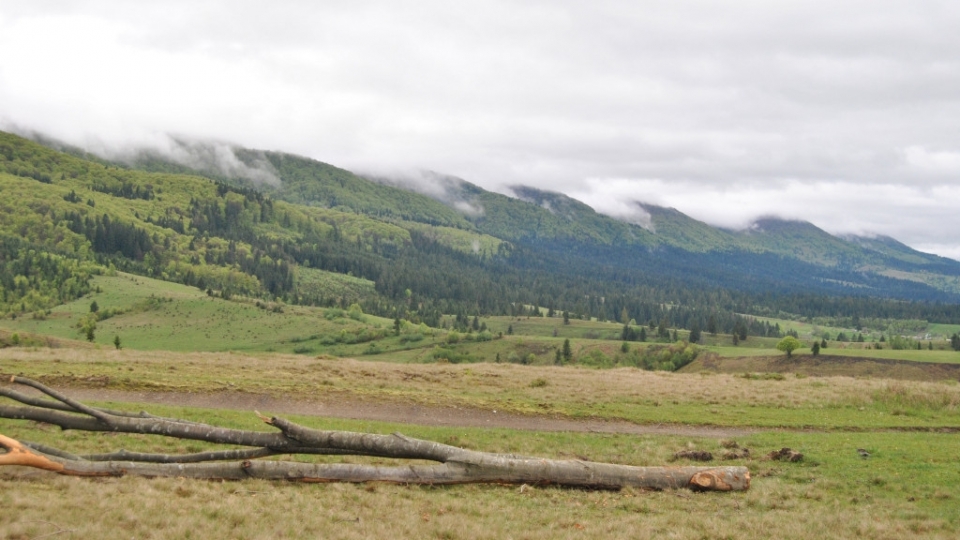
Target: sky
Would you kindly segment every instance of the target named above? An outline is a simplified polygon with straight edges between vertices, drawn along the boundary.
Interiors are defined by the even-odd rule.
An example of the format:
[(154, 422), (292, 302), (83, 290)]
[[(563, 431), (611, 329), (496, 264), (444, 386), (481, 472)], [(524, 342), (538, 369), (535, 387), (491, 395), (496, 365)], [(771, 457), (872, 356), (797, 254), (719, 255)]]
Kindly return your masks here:
[(457, 176), (488, 189), (509, 193), (509, 186), (524, 185), (566, 193), (607, 214), (632, 220), (638, 210), (632, 201), (668, 206), (714, 225), (739, 228), (764, 215), (806, 220), (834, 234), (887, 234), (919, 250), (960, 258), (960, 2), (915, 0), (545, 1), (241, 1), (0, 0), (0, 129), (35, 130), (94, 151), (109, 152), (138, 146), (169, 147), (170, 136), (230, 142), (247, 147), (296, 153), (359, 172), (403, 176), (426, 170)]

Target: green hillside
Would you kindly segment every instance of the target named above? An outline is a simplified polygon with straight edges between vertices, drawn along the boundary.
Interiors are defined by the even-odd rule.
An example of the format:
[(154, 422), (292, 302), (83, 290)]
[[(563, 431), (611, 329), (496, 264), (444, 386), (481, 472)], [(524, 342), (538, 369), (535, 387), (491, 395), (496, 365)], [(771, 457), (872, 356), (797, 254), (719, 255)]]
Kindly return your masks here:
[[(365, 178), (343, 169), (311, 159), (278, 152), (245, 149), (223, 144), (176, 141), (178, 158), (143, 149), (128, 160), (133, 167), (151, 171), (199, 174), (241, 188), (256, 189), (287, 202), (362, 214), (378, 220), (414, 222), (484, 233), (490, 237), (513, 242), (641, 246), (645, 248), (667, 246), (691, 253), (730, 252), (768, 253), (828, 268), (872, 272), (889, 277), (921, 283), (953, 293), (957, 290), (952, 281), (937, 276), (960, 276), (960, 263), (918, 252), (890, 238), (835, 237), (807, 222), (762, 217), (744, 231), (727, 231), (699, 222), (677, 211), (639, 202), (635, 203), (651, 215), (651, 230), (597, 213), (592, 208), (565, 195), (523, 186), (513, 187), (516, 198), (491, 192), (458, 178), (427, 172), (423, 181), (433, 186), (426, 190), (420, 182), (396, 182), (388, 178)], [(82, 151), (60, 144), (61, 148), (86, 156)], [(934, 275), (915, 275), (918, 268)]]
[[(904, 245), (883, 250), (834, 237), (809, 224), (768, 219), (749, 232), (733, 233), (710, 227), (675, 210), (641, 205), (652, 216), (650, 229), (612, 219), (565, 195), (524, 187), (514, 188), (517, 198), (490, 192), (462, 180), (436, 175), (430, 196), (369, 180), (315, 160), (227, 146), (193, 145), (186, 150), (195, 167), (143, 152), (131, 166), (86, 159), (76, 149), (67, 154), (10, 134), (0, 134), (0, 237), (5, 242), (2, 279), (4, 313), (23, 315), (45, 310), (88, 292), (91, 276), (118, 270), (185, 284), (225, 298), (238, 295), (291, 304), (346, 307), (358, 302), (366, 312), (436, 326), (442, 315), (516, 315), (521, 306), (536, 305), (603, 321), (667, 321), (671, 327), (690, 328), (719, 313), (724, 330), (732, 332), (736, 314), (822, 316), (900, 317), (942, 323), (959, 321), (960, 263), (911, 253)], [(44, 270), (31, 282), (24, 272), (25, 263)], [(892, 302), (883, 298), (937, 301), (941, 304)]]
[(637, 203), (638, 206), (649, 214), (651, 219), (651, 227), (657, 238), (662, 243), (692, 252), (723, 251), (738, 249), (745, 249), (749, 247), (734, 235), (689, 217), (673, 208), (667, 208), (649, 204)]
[[(341, 296), (342, 288), (324, 290), (308, 270), (313, 268), (370, 279), (380, 278), (389, 260), (417, 259), (417, 252), (427, 248), (447, 258), (459, 253), (475, 257), (500, 253), (502, 241), (466, 227), (437, 226), (391, 218), (378, 219), (343, 207), (305, 206), (276, 200), (258, 191), (216, 182), (204, 177), (169, 173), (152, 173), (93, 162), (62, 153), (13, 135), (0, 133), (0, 237), (5, 275), (2, 300), (5, 310), (28, 312), (47, 308), (84, 292), (89, 276), (112, 267), (212, 290), (218, 294), (241, 294), (285, 298), (291, 301), (338, 305), (359, 299), (374, 307), (383, 300), (373, 287)], [(14, 282), (17, 275), (29, 276), (24, 264), (46, 268), (47, 277), (28, 283)], [(433, 201), (402, 191), (409, 198), (417, 198), (450, 217), (456, 213)], [(458, 274), (457, 263), (434, 265)], [(380, 187), (357, 178), (353, 181), (371, 189)], [(400, 204), (402, 199), (381, 193), (382, 198)], [(467, 272), (460, 270), (461, 280), (472, 279)], [(39, 258), (31, 254), (40, 251), (48, 254)]]
[(940, 259), (926, 254), (920, 253), (906, 245), (892, 238), (885, 236), (873, 236), (873, 237), (853, 235), (844, 236), (844, 239), (861, 247), (881, 254), (888, 257), (895, 258), (911, 263), (917, 263), (922, 264), (931, 262), (931, 259)]
[(402, 220), (471, 230), (472, 226), (460, 213), (430, 198), (410, 191), (372, 183), (346, 170), (311, 159), (284, 153), (244, 149), (229, 145), (217, 145), (175, 141), (178, 158), (190, 164), (186, 165), (170, 156), (166, 156), (150, 150), (139, 151), (127, 160), (133, 168), (154, 172), (177, 172), (203, 176), (239, 187), (259, 189), (277, 199), (302, 205), (317, 206), (372, 216), (382, 219)]
[(525, 186), (514, 186), (513, 190), (518, 199), (491, 193), (484, 193), (478, 198), (485, 210), (485, 215), (476, 221), (479, 228), (501, 237), (512, 233), (518, 239), (523, 238), (522, 233), (535, 240), (552, 241), (560, 240), (605, 245), (629, 245), (652, 246), (657, 242), (648, 231), (639, 226), (619, 221), (598, 213), (588, 206), (565, 195)]
[(858, 246), (831, 235), (808, 222), (788, 220), (776, 218), (763, 218), (757, 220), (746, 229), (732, 234), (742, 243), (756, 250), (774, 253), (825, 266), (857, 266), (864, 263), (870, 255)]

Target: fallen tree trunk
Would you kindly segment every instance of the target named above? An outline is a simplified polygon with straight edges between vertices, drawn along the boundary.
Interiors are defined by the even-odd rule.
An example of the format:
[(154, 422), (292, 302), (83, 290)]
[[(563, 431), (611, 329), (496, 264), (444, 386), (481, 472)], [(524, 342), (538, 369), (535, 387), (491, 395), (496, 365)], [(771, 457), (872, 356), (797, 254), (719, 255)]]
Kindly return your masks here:
[[(190, 421), (105, 410), (83, 405), (35, 381), (14, 376), (10, 382), (33, 387), (57, 401), (28, 396), (7, 388), (0, 388), (1, 395), (27, 405), (23, 407), (0, 405), (0, 417), (31, 420), (57, 425), (64, 429), (149, 434), (249, 447), (184, 455), (147, 454), (122, 451), (106, 454), (78, 456), (53, 448), (19, 441), (0, 435), (0, 465), (23, 465), (75, 476), (120, 476), (129, 474), (152, 477), (181, 477), (211, 479), (238, 479), (253, 478), (315, 482), (382, 482), (430, 484), (489, 483), (522, 484), (553, 484), (562, 486), (616, 489), (629, 486), (648, 489), (747, 490), (750, 483), (750, 472), (744, 467), (640, 467), (575, 460), (557, 460), (473, 451), (435, 442), (411, 438), (397, 433), (389, 435), (311, 429), (278, 417), (260, 418), (279, 431), (273, 433), (229, 429)], [(254, 459), (277, 454), (342, 454), (433, 461), (434, 465), (379, 466), (356, 464), (326, 464)]]

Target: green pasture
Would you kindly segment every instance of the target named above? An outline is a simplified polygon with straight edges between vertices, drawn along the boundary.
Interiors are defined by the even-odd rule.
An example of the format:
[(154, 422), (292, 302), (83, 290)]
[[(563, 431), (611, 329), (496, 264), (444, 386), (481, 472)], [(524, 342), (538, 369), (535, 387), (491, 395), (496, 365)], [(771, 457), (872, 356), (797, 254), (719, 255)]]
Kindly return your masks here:
[[(749, 458), (719, 460), (734, 440), (697, 436), (660, 436), (441, 427), (295, 416), (291, 419), (312, 428), (402, 434), (478, 450), (646, 466), (701, 463), (673, 460), (676, 451), (694, 449), (712, 452), (720, 465), (745, 465), (752, 471), (751, 489), (736, 493), (646, 492), (629, 489), (614, 492), (564, 489), (540, 486), (471, 485), (439, 487), (378, 484), (297, 484), (265, 481), (208, 482), (161, 479), (122, 478), (90, 480), (61, 479), (50, 473), (32, 473), (27, 478), (14, 471), (0, 470), (0, 504), (16, 512), (0, 512), (0, 529), (15, 537), (39, 537), (59, 529), (106, 538), (218, 535), (229, 529), (232, 538), (291, 537), (304, 534), (341, 537), (394, 536), (453, 538), (520, 537), (525, 538), (635, 537), (714, 538), (954, 538), (960, 531), (960, 474), (955, 466), (954, 434), (861, 431), (835, 433), (763, 431), (734, 438), (737, 444), (750, 450)], [(123, 435), (40, 429), (29, 423), (0, 419), (0, 431), (9, 437), (52, 445), (74, 453), (105, 452), (121, 448), (143, 452), (184, 453), (210, 449), (206, 443), (140, 435)], [(269, 431), (251, 412), (111, 403), (102, 404), (114, 408), (126, 408), (238, 428)], [(393, 460), (378, 458), (297, 456), (297, 460), (392, 464)], [(803, 460), (796, 463), (773, 462), (764, 456), (785, 446), (803, 453)], [(247, 515), (251, 507), (284, 508), (284, 512), (257, 512), (254, 520)], [(56, 498), (57, 512), (50, 516), (50, 497)], [(91, 512), (108, 519), (89, 520)]]
[[(838, 356), (856, 358), (864, 358), (952, 364), (960, 363), (960, 355), (957, 351), (940, 349), (931, 351), (925, 348), (921, 350), (908, 349), (904, 350), (861, 348), (857, 347), (845, 348), (837, 347), (832, 342), (830, 347), (820, 350), (820, 355)], [(776, 349), (775, 344), (764, 348), (757, 348), (746, 346), (706, 346), (702, 348), (726, 358), (747, 357), (780, 356), (786, 357), (786, 355)], [(812, 355), (811, 349), (807, 347), (798, 349), (793, 352), (793, 356), (807, 356)]]
[(929, 332), (934, 335), (943, 337), (945, 339), (949, 339), (949, 337), (956, 333), (960, 333), (960, 325), (932, 323), (928, 327)]
[[(892, 335), (925, 338), (927, 333), (935, 343), (946, 341), (955, 333), (960, 332), (960, 325), (954, 324), (928, 323), (924, 321), (868, 320), (863, 322), (877, 325), (883, 328), (864, 327), (860, 332), (854, 328), (842, 327), (814, 322), (768, 317), (757, 316), (756, 319), (773, 325), (779, 324), (782, 331), (786, 332), (792, 330), (797, 331), (801, 339), (822, 339), (824, 333), (830, 334), (828, 340), (832, 343), (841, 331), (850, 339), (861, 332), (867, 342), (873, 342), (879, 340), (882, 334), (888, 338)], [(929, 340), (923, 339), (924, 345)]]
[(489, 330), (494, 333), (508, 334), (511, 328), (514, 335), (579, 339), (619, 340), (622, 332), (623, 325), (615, 322), (601, 322), (594, 320), (569, 319), (569, 324), (565, 324), (561, 314), (554, 317), (531, 317), (527, 316), (517, 317), (496, 317), (480, 318), (481, 322), (485, 322)]
[(193, 287), (121, 273), (115, 276), (96, 276), (93, 281), (96, 292), (72, 302), (56, 307), (45, 318), (2, 319), (0, 326), (11, 332), (26, 332), (73, 340), (84, 340), (78, 325), (82, 318), (91, 314), (91, 305), (96, 302), (99, 315), (108, 317), (97, 321), (94, 344), (111, 347), (115, 336), (120, 336), (122, 347), (143, 350), (198, 351), (268, 351), (295, 352), (302, 343), (323, 335), (355, 334), (368, 329), (386, 328), (392, 321), (362, 314), (358, 321), (345, 316), (328, 319), (326, 309), (284, 305), (252, 299), (236, 298), (229, 301), (213, 297)]
[[(123, 273), (93, 277), (94, 293), (55, 308), (43, 315), (0, 319), (0, 329), (11, 332), (53, 337), (83, 344), (82, 320), (91, 317), (91, 305), (95, 302), (98, 307), (94, 346), (112, 347), (117, 336), (124, 348), (143, 350), (277, 352), (344, 357), (363, 357), (390, 362), (413, 363), (448, 362), (452, 363), (495, 362), (552, 365), (565, 340), (570, 340), (573, 356), (572, 363), (602, 367), (632, 364), (623, 360), (620, 323), (572, 319), (564, 325), (562, 317), (483, 317), (477, 322), (487, 327), (485, 332), (458, 332), (450, 329), (455, 321), (447, 316), (442, 322), (448, 329), (436, 329), (403, 321), (398, 335), (391, 320), (347, 310), (295, 306), (236, 296), (228, 301), (192, 287)], [(874, 344), (840, 343), (830, 341), (822, 354), (855, 357), (943, 363), (960, 363), (960, 355), (936, 342), (937, 350), (928, 351), (926, 342), (921, 342), (922, 350), (873, 349)], [(734, 346), (730, 335), (703, 333), (699, 346), (722, 357), (778, 356), (777, 338), (751, 336)], [(373, 287), (372, 281), (310, 269), (301, 269), (299, 277), (329, 297), (351, 302)], [(651, 336), (646, 343), (630, 342), (627, 350), (638, 351), (659, 342)], [(677, 330), (679, 339), (688, 339), (689, 331)], [(809, 349), (801, 349), (794, 354), (810, 354)], [(937, 331), (950, 330), (944, 324)]]
[[(835, 339), (840, 332), (842, 332), (849, 336), (858, 334), (855, 329), (838, 327), (827, 325), (821, 325), (809, 322), (778, 318), (744, 315), (774, 325), (779, 324), (781, 330), (785, 333), (792, 330), (797, 332), (801, 339), (822, 339), (824, 332), (828, 333), (831, 337), (828, 339)], [(867, 338), (868, 334), (863, 334)]]

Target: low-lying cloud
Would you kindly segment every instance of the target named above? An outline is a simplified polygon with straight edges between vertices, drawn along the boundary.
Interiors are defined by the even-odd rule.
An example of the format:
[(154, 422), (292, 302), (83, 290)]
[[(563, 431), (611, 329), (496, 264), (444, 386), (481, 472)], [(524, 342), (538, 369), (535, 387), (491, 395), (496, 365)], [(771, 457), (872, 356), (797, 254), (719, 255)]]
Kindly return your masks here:
[[(637, 201), (675, 208), (710, 225), (739, 230), (747, 228), (758, 218), (773, 214), (781, 218), (808, 221), (833, 234), (879, 235), (890, 236), (918, 249), (959, 259), (960, 252), (949, 243), (928, 243), (925, 239), (934, 236), (950, 237), (953, 233), (949, 228), (958, 225), (956, 201), (960, 200), (960, 186), (908, 186), (893, 184), (866, 185), (842, 181), (810, 182), (791, 180), (768, 186), (753, 184), (726, 186), (714, 186), (691, 182), (669, 182), (662, 180), (594, 179), (588, 182), (586, 189), (572, 194), (602, 213), (621, 218), (625, 215), (625, 201)], [(931, 226), (940, 227), (939, 231), (930, 231)]]
[(469, 218), (478, 218), (485, 215), (485, 210), (481, 202), (467, 190), (465, 180), (431, 171), (423, 170), (408, 170), (401, 171), (360, 172), (361, 175), (373, 181), (406, 189), (425, 195), (441, 202), (455, 209)]
[(255, 184), (277, 187), (281, 184), (277, 171), (265, 156), (260, 152), (249, 152), (244, 162), (237, 157), (238, 146), (219, 142), (191, 143), (170, 138), (170, 144), (162, 148), (141, 149), (140, 152), (154, 152), (184, 166), (225, 176), (245, 179)]

